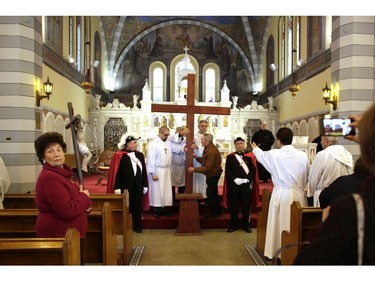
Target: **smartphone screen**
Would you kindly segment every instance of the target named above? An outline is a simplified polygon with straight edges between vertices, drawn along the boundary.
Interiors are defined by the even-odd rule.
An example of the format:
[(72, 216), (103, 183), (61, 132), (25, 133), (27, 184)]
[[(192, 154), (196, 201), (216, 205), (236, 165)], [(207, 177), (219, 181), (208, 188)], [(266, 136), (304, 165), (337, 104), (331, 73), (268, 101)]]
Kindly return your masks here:
[(354, 130), (356, 129), (349, 126), (352, 121), (351, 119), (345, 118), (336, 118), (334, 119), (325, 118), (321, 119), (321, 135), (324, 136), (338, 136), (355, 135), (356, 131)]

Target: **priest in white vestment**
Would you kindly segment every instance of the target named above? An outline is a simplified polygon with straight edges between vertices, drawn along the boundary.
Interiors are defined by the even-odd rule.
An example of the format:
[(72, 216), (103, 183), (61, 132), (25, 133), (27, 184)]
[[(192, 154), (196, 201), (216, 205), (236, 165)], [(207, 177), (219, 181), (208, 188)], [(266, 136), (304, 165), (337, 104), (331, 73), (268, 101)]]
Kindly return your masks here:
[(313, 197), (313, 207), (320, 207), (319, 197), (322, 190), (330, 185), (336, 179), (341, 176), (352, 174), (354, 171), (352, 154), (341, 145), (336, 144), (338, 140), (338, 137), (332, 137), (322, 136), (321, 139), (323, 150), (318, 153), (312, 163), (310, 169), (307, 187), (307, 197)]
[(147, 153), (147, 167), (149, 187), (150, 202), (150, 206), (153, 206), (154, 217), (159, 218), (163, 215), (170, 216), (171, 213), (168, 207), (173, 205), (171, 175), (172, 151), (171, 143), (168, 139), (169, 135), (169, 128), (165, 126), (160, 127), (158, 136), (149, 143)]
[(277, 253), (281, 246), (281, 234), (283, 230), (290, 231), (290, 207), (293, 201), (299, 201), (302, 207), (306, 206), (307, 202), (304, 188), (308, 180), (309, 163), (307, 154), (297, 149), (292, 145), (293, 133), (291, 129), (284, 127), (279, 129), (276, 135), (276, 141), (275, 146), (280, 149), (272, 149), (268, 151), (262, 151), (254, 142), (252, 143), (253, 153), (258, 161), (270, 172), (274, 186), (271, 197), (269, 206), (266, 233), (264, 256), (269, 258), (280, 257), (280, 253)]

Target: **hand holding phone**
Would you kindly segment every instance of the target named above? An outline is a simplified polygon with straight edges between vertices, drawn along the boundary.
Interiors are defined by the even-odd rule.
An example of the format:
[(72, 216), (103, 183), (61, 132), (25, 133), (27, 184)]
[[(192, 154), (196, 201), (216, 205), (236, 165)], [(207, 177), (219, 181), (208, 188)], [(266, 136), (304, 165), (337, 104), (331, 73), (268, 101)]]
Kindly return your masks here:
[(321, 120), (321, 127), (320, 125), (321, 132), (321, 136), (347, 136), (349, 135), (354, 136), (356, 133), (356, 128), (349, 125), (354, 121), (348, 118), (333, 118), (335, 119), (328, 118), (324, 118), (322, 119)]

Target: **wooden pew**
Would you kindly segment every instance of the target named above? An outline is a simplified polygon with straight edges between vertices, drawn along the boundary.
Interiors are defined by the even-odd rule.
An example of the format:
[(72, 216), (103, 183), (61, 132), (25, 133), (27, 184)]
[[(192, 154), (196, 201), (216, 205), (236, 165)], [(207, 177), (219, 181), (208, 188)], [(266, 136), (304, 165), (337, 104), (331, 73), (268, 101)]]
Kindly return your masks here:
[(81, 265), (80, 246), (80, 239), (79, 232), (74, 228), (69, 228), (66, 233), (65, 238), (0, 238), (0, 265)]
[[(92, 210), (88, 215), (88, 225), (86, 237), (83, 241), (82, 247), (83, 251), (84, 263), (94, 263), (108, 265), (117, 265), (117, 239), (116, 235), (113, 231), (113, 217), (112, 208), (109, 203), (104, 203), (102, 210)], [(37, 209), (4, 209), (0, 211), (0, 238), (25, 238), (29, 237), (34, 238), (36, 237), (36, 232), (35, 227), (38, 211)]]
[[(76, 163), (75, 154), (65, 154), (65, 164), (66, 164), (73, 169), (76, 169), (77, 167)], [(82, 154), (79, 154), (79, 157), (82, 164), (83, 157)]]
[(85, 238), (82, 246), (84, 255), (83, 255), (85, 263), (101, 263), (104, 265), (117, 265), (117, 237), (114, 231), (114, 214), (119, 212), (114, 210), (109, 202), (104, 202), (101, 209), (91, 210), (88, 216), (88, 224)]
[(269, 205), (271, 195), (270, 194), (269, 190), (265, 188), (262, 193), (262, 209), (259, 213), (258, 211), (257, 222), (257, 232), (256, 249), (258, 253), (262, 256), (264, 255), (265, 240), (266, 234), (267, 221)]
[(321, 208), (317, 207), (302, 207), (298, 201), (294, 201), (291, 206), (290, 223), (290, 231), (285, 230), (282, 232), (281, 243), (281, 265), (292, 265), (297, 254), (306, 238), (312, 229), (319, 224), (322, 220), (322, 212)]
[[(126, 189), (123, 194), (91, 194), (90, 197), (93, 202), (91, 214), (95, 214), (95, 210), (101, 211), (105, 202), (109, 202), (112, 206), (113, 224), (113, 230), (116, 235), (123, 235), (123, 250), (120, 259), (122, 259), (124, 264), (129, 264), (133, 255), (133, 240), (132, 221), (132, 217), (129, 211), (129, 195)], [(35, 193), (29, 193), (27, 194), (5, 194), (3, 204), (5, 209), (36, 209), (35, 200)], [(95, 226), (96, 230), (99, 226)]]
[(133, 239), (132, 220), (132, 216), (129, 212), (129, 194), (126, 189), (123, 194), (101, 194), (89, 195), (93, 202), (92, 210), (100, 209), (105, 202), (109, 202), (112, 206), (113, 220), (113, 230), (116, 235), (123, 235), (123, 249), (121, 253), (120, 259), (123, 261), (122, 264), (127, 265), (129, 264), (132, 258), (133, 254)]

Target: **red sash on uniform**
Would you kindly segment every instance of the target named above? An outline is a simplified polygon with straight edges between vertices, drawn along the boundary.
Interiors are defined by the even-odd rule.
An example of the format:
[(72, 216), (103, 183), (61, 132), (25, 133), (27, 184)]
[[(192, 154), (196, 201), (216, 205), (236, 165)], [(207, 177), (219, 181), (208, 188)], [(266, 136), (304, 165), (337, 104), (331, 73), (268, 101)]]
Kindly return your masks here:
[[(255, 175), (255, 179), (253, 182), (253, 187), (252, 191), (253, 191), (252, 195), (251, 206), (251, 211), (253, 212), (257, 212), (261, 207), (261, 202), (259, 192), (259, 181), (258, 170), (256, 162), (256, 158), (252, 152), (247, 153), (243, 155), (251, 159), (254, 165), (256, 170)], [(227, 209), (229, 207), (228, 200), (228, 196), (226, 184), (226, 179), (224, 175), (223, 192), (223, 207)], [(227, 156), (235, 154), (233, 152)]]

